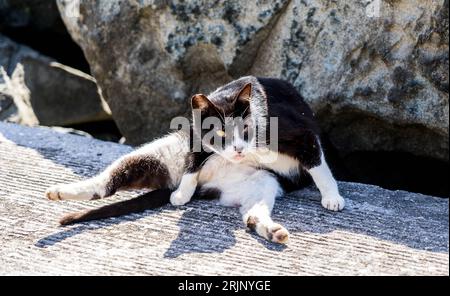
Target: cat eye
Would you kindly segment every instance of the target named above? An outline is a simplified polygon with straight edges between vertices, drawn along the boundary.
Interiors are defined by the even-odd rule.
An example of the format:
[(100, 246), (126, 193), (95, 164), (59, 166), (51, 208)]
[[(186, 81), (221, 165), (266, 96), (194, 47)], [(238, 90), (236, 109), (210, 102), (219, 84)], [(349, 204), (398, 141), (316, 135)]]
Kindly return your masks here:
[(221, 137), (225, 137), (225, 132), (222, 130), (218, 130), (217, 129), (216, 134)]

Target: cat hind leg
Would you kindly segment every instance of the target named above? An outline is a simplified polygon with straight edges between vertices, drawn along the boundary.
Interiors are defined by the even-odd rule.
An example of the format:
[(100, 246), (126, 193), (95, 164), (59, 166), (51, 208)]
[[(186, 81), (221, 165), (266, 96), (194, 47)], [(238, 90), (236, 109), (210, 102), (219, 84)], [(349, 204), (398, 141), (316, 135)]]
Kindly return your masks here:
[(247, 187), (252, 191), (247, 193), (247, 197), (242, 201), (240, 209), (244, 223), (249, 229), (254, 231), (259, 235), (272, 242), (284, 244), (289, 240), (289, 233), (287, 229), (281, 225), (273, 221), (271, 217), (271, 213), (275, 202), (275, 198), (280, 195), (282, 191), (278, 182), (271, 174), (265, 171), (259, 171), (256, 178), (257, 182), (251, 182)]
[(170, 175), (165, 165), (158, 159), (150, 154), (132, 153), (121, 158), (115, 162), (98, 175), (89, 179), (74, 183), (68, 184), (60, 184), (48, 188), (45, 194), (48, 199), (53, 200), (92, 200), (112, 196), (117, 190), (138, 189), (154, 189), (170, 187)]

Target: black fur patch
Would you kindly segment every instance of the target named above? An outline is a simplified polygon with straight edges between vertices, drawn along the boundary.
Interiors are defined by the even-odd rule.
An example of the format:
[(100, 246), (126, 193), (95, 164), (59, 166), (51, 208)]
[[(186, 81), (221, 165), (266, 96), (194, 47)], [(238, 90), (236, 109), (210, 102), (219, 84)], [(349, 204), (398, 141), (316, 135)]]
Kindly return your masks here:
[(212, 153), (208, 153), (204, 151), (200, 151), (202, 152), (191, 152), (187, 154), (185, 161), (185, 169), (187, 173), (193, 173), (198, 172), (201, 168), (205, 161)]
[(221, 191), (219, 189), (210, 187), (198, 187), (195, 192), (194, 194), (194, 198), (199, 199), (208, 200), (219, 199), (221, 195)]
[(153, 191), (152, 191), (135, 198), (118, 202), (95, 209), (88, 210), (81, 212), (71, 213), (64, 216), (60, 221), (60, 225), (67, 225), (87, 221), (102, 219), (112, 217), (116, 217), (132, 213), (138, 213), (150, 209), (155, 209), (167, 204), (170, 202), (170, 196), (173, 190), (167, 189), (158, 189)]
[(106, 186), (106, 196), (109, 196), (113, 194), (118, 190), (127, 189), (136, 189), (149, 188), (156, 189), (168, 187), (170, 179), (170, 176), (166, 166), (157, 159), (149, 155), (140, 155), (136, 156), (133, 156), (126, 158), (112, 171), (110, 179)]
[(278, 117), (278, 148), (280, 153), (286, 154), (299, 160), (302, 166), (307, 169), (320, 165), (321, 161), (321, 150), (319, 142), (320, 132), (312, 111), (298, 92), (291, 84), (283, 80), (267, 78), (258, 78), (258, 80), (263, 87), (267, 96), (268, 110), (268, 117)]

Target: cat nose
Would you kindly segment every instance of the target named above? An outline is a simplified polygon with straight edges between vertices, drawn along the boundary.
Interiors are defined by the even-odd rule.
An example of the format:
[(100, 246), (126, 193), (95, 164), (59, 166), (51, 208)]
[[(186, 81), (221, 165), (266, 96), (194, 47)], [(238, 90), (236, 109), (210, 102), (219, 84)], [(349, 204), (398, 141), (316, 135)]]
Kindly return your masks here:
[(243, 149), (243, 147), (233, 146), (236, 153), (237, 152), (238, 154), (242, 153)]

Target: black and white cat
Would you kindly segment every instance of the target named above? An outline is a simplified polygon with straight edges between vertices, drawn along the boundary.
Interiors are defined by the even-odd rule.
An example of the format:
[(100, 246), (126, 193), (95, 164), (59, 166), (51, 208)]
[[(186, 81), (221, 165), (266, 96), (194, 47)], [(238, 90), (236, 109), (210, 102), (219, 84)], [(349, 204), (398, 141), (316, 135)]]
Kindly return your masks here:
[[(154, 190), (140, 197), (80, 213), (69, 214), (59, 222), (63, 225), (90, 220), (122, 215), (160, 206), (169, 202), (175, 206), (187, 204), (192, 198), (218, 198), (222, 205), (239, 207), (245, 225), (254, 230), (261, 236), (273, 242), (284, 243), (288, 240), (289, 233), (284, 227), (272, 221), (271, 213), (276, 197), (287, 191), (300, 189), (302, 177), (310, 176), (322, 194), (322, 206), (329, 210), (338, 211), (343, 209), (345, 202), (338, 190), (337, 184), (325, 160), (319, 138), (319, 131), (311, 110), (291, 84), (282, 80), (247, 76), (221, 87), (207, 96), (200, 94), (192, 96), (193, 121), (188, 131), (181, 130), (147, 144), (116, 161), (100, 174), (87, 180), (71, 184), (52, 186), (45, 192), (49, 200), (90, 200), (112, 196), (117, 190), (134, 189), (151, 189)], [(269, 132), (272, 128), (270, 118), (277, 118), (277, 149), (266, 145)], [(201, 141), (200, 149), (193, 149), (195, 141)], [(217, 119), (215, 124), (205, 124), (209, 118)]]

